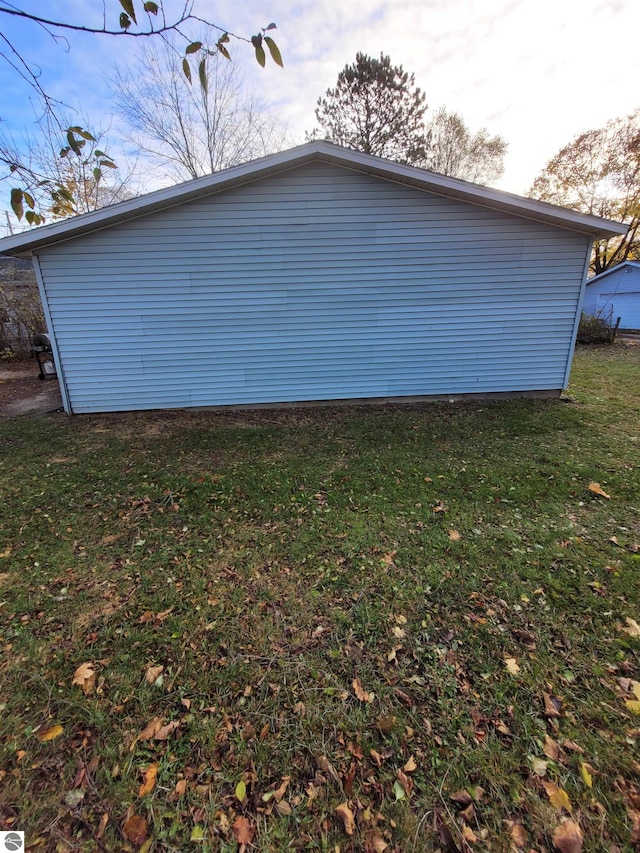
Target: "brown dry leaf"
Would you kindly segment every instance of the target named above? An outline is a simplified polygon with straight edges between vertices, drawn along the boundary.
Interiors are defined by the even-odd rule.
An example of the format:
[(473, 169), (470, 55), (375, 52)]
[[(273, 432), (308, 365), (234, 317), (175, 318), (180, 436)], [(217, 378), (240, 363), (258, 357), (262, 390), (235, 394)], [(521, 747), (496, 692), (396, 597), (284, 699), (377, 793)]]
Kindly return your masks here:
[(566, 791), (560, 788), (554, 783), (546, 780), (543, 785), (551, 803), (558, 809), (564, 809), (571, 814), (572, 811), (572, 806)]
[(408, 798), (410, 796), (413, 788), (413, 781), (402, 770), (398, 769), (396, 772), (396, 776), (398, 781), (404, 790)]
[(367, 853), (383, 853), (389, 845), (384, 840), (380, 832), (376, 830), (373, 830), (366, 834), (365, 841)]
[(553, 761), (557, 761), (559, 757), (559, 746), (549, 735), (545, 735), (543, 751), (546, 756)]
[(511, 675), (516, 676), (520, 673), (520, 667), (517, 662), (516, 658), (506, 658), (504, 661), (507, 670)]
[(144, 774), (144, 781), (139, 789), (138, 796), (142, 797), (152, 792), (156, 784), (156, 779), (159, 767), (159, 766), (156, 762), (148, 767)]
[(278, 803), (284, 796), (291, 780), (291, 776), (282, 776), (282, 782), (278, 789), (274, 793), (274, 798)]
[(566, 820), (555, 829), (553, 836), (553, 842), (556, 848), (563, 853), (581, 853), (583, 842), (583, 837), (582, 832), (578, 824), (574, 821), (570, 820)]
[(632, 824), (632, 830), (630, 838), (630, 843), (634, 849), (640, 847), (640, 811), (628, 808), (627, 811)]
[(186, 779), (180, 779), (176, 784), (174, 789), (175, 793), (178, 797), (183, 796), (186, 791), (187, 783)]
[(462, 835), (465, 840), (470, 843), (474, 843), (478, 841), (477, 837), (471, 828), (465, 823), (462, 828)]
[(153, 736), (155, 740), (167, 740), (170, 735), (178, 728), (180, 724), (179, 721), (171, 721), (166, 725), (158, 729)]
[(561, 741), (561, 745), (563, 748), (579, 754), (584, 754), (584, 751), (582, 747), (574, 741), (566, 738)]
[(96, 839), (102, 839), (104, 833), (109, 821), (109, 814), (106, 812), (104, 812), (101, 817), (96, 833)]
[(417, 765), (413, 756), (410, 757), (403, 767), (403, 770), (408, 773), (413, 772), (417, 769)]
[(233, 824), (233, 832), (236, 842), (241, 845), (247, 845), (252, 843), (255, 832), (255, 828), (246, 816), (238, 816)]
[(513, 845), (520, 848), (527, 848), (529, 840), (528, 834), (522, 825), (522, 824), (516, 821), (510, 821), (510, 832)]
[(57, 724), (42, 732), (38, 732), (37, 736), (39, 740), (43, 743), (51, 741), (60, 736), (63, 732), (63, 728), (61, 724)]
[(461, 806), (467, 806), (473, 802), (473, 798), (467, 790), (462, 789), (450, 795), (449, 799), (455, 803)]
[(164, 721), (164, 717), (154, 717), (148, 724), (140, 734), (136, 740), (145, 741), (153, 738), (162, 727)]
[(449, 529), (448, 532), (448, 538), (452, 541), (460, 541), (461, 537), (461, 535), (458, 530), (454, 529)]
[(395, 727), (397, 722), (397, 718), (393, 715), (387, 715), (380, 718), (376, 721), (375, 726), (381, 733), (385, 734), (389, 734)]
[(640, 638), (640, 626), (637, 621), (629, 617), (625, 617), (626, 627), (622, 628), (631, 636), (635, 638)]
[(553, 696), (549, 693), (543, 692), (544, 706), (544, 715), (548, 717), (561, 717), (562, 701), (557, 697)]
[(276, 804), (276, 809), (281, 816), (290, 816), (293, 812), (291, 805), (286, 800), (282, 800), (282, 801)]
[(355, 819), (353, 811), (350, 808), (347, 802), (345, 802), (335, 808), (335, 814), (342, 819), (344, 826), (344, 830), (347, 835), (352, 836), (355, 828)]
[(355, 758), (361, 760), (364, 756), (362, 748), (357, 742), (349, 742), (347, 745), (347, 749), (350, 754)]
[(164, 669), (164, 665), (157, 665), (153, 666), (148, 666), (145, 672), (145, 680), (147, 684), (153, 684), (159, 676), (160, 676)]
[(147, 822), (142, 816), (133, 814), (125, 822), (123, 828), (123, 833), (128, 840), (139, 847), (143, 845), (148, 839), (148, 833)]
[(80, 665), (75, 671), (72, 683), (75, 685), (80, 686), (85, 695), (89, 695), (95, 686), (96, 676), (92, 662), (87, 662)]
[(605, 492), (602, 488), (600, 484), (596, 482), (591, 482), (588, 487), (590, 491), (594, 494), (598, 495), (607, 499), (610, 499), (610, 495)]
[(359, 701), (364, 702), (370, 702), (372, 697), (370, 693), (365, 690), (359, 678), (355, 677), (352, 683), (354, 690), (356, 696)]

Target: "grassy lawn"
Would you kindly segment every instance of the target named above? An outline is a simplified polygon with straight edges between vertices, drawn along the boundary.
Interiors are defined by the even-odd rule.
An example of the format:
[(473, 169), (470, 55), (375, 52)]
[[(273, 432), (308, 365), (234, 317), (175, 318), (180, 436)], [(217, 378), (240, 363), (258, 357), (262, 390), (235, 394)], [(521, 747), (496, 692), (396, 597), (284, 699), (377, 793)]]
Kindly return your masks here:
[[(640, 843), (640, 704), (640, 486), (640, 346), (579, 351), (569, 394), (565, 400), (229, 413), (176, 412), (76, 417), (53, 416), (0, 421), (0, 829), (25, 829), (31, 850), (258, 851), (393, 851), (546, 850), (625, 851)], [(588, 489), (597, 482), (609, 499)]]

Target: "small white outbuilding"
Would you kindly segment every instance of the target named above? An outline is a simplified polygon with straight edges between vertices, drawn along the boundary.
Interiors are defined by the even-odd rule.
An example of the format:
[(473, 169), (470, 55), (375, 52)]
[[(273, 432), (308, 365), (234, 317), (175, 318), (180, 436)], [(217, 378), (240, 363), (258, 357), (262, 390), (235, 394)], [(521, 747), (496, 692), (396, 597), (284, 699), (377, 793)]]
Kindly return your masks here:
[(41, 291), (66, 411), (75, 413), (194, 406), (262, 404), (355, 399), (411, 400), (423, 397), (501, 394), (558, 395), (567, 384), (593, 239), (626, 233), (623, 225), (316, 141), (249, 163), (0, 241), (0, 253), (32, 256)]

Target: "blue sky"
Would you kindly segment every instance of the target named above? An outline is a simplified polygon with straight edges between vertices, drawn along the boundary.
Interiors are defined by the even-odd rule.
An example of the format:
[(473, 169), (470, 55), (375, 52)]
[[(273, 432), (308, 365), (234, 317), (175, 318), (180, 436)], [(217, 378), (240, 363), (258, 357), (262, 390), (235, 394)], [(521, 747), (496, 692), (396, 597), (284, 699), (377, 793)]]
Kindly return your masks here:
[[(284, 72), (270, 63), (264, 71), (253, 61), (248, 45), (232, 43), (233, 54), (258, 96), (270, 101), (288, 124), (292, 143), (304, 141), (304, 131), (314, 126), (314, 104), (346, 63), (352, 62), (358, 50), (375, 55), (382, 51), (414, 74), (432, 109), (444, 105), (461, 113), (472, 129), (483, 125), (506, 138), (510, 145), (502, 188), (523, 194), (547, 160), (576, 134), (640, 106), (637, 85), (639, 71), (640, 0), (364, 0), (194, 0), (194, 12), (240, 34), (249, 35), (273, 20), (279, 26), (275, 34), (285, 61)], [(138, 39), (67, 33), (69, 44), (57, 42), (37, 26), (0, 15), (0, 29), (38, 72), (43, 86), (54, 97), (81, 111), (95, 126), (112, 124), (112, 132), (117, 132), (107, 77), (115, 63), (123, 67), (136, 56)], [(1, 65), (0, 114), (3, 125), (19, 139), (35, 118), (32, 93), (8, 66)], [(18, 6), (55, 18), (101, 24), (102, 3), (80, 0), (13, 0)], [(108, 21), (116, 22), (120, 11), (118, 0), (105, 0)], [(182, 6), (178, 0), (164, 0), (168, 13)]]

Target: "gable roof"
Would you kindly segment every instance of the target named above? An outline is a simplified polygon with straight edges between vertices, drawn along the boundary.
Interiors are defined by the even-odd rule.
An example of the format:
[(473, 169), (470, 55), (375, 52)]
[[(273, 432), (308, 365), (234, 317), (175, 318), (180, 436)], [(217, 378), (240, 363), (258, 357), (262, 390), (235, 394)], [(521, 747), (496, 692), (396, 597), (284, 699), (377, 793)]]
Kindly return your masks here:
[(464, 181), (344, 148), (325, 141), (314, 141), (202, 177), (91, 212), (30, 230), (0, 240), (0, 254), (25, 255), (49, 245), (180, 204), (313, 162), (325, 162), (459, 200), (601, 238), (625, 234), (628, 226), (546, 203)]
[(628, 267), (640, 269), (640, 262), (632, 261), (624, 261), (616, 265), (591, 278), (587, 281), (587, 285), (590, 285), (594, 283), (599, 282), (610, 273), (618, 271), (623, 267), (627, 266)]

